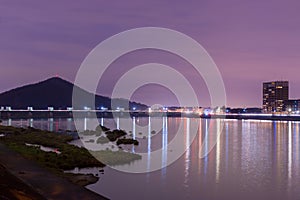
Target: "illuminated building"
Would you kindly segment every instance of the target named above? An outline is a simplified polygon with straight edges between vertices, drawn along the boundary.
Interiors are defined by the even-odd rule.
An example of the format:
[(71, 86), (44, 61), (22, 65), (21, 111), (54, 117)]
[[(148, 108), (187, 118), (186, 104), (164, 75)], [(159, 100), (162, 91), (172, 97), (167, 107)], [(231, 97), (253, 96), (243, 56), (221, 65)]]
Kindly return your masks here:
[(271, 82), (264, 82), (263, 85), (263, 111), (266, 112), (280, 112), (284, 111), (284, 102), (288, 100), (289, 96), (289, 82), (287, 81), (275, 81)]

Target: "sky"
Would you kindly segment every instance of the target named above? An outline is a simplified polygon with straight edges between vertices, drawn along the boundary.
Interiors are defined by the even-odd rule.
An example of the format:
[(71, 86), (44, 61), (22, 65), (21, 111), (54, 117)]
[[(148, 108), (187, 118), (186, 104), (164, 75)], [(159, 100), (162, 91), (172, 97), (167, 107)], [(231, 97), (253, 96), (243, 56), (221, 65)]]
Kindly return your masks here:
[[(124, 1), (80, 0), (75, 1), (71, 0), (48, 1), (32, 0), (0, 0), (0, 93), (22, 85), (43, 80), (56, 75), (73, 82), (81, 64), (90, 51), (102, 41), (116, 34), (129, 29), (149, 26), (169, 28), (183, 33), (193, 38), (203, 46), (215, 62), (222, 76), (225, 85), (227, 100), (227, 106), (236, 107), (245, 107), (262, 106), (262, 82), (274, 80), (290, 80), (290, 98), (300, 98), (300, 81), (299, 76), (300, 68), (300, 1), (267, 0), (255, 1), (230, 0), (222, 1), (209, 0), (181, 1), (177, 0), (157, 1), (128, 0)], [(173, 54), (156, 50), (141, 50), (124, 55), (116, 60), (108, 69), (99, 83), (97, 93), (109, 96), (117, 80), (127, 71), (134, 66), (145, 63), (154, 62), (166, 64), (177, 70), (189, 80), (197, 94), (200, 105), (207, 106), (210, 102), (207, 88), (201, 76), (197, 75), (190, 64)], [(145, 85), (137, 90), (130, 99), (148, 104), (175, 105), (178, 101), (175, 95), (166, 88), (158, 85)]]

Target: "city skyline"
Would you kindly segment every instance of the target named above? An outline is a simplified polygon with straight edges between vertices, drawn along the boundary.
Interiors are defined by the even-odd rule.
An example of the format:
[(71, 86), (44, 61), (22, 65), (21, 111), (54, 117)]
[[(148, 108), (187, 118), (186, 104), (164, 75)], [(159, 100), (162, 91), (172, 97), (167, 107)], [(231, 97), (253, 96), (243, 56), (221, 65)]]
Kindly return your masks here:
[[(137, 102), (154, 108), (158, 107), (165, 108), (163, 107), (176, 108), (174, 107), (189, 108), (195, 107), (204, 108), (210, 108), (223, 107), (236, 109), (251, 108), (260, 108), (264, 113), (279, 112), (283, 112), (291, 110), (292, 111), (299, 111), (298, 103), (300, 100), (299, 98), (290, 98), (289, 93), (290, 88), (287, 80), (283, 81), (273, 80), (274, 81), (263, 82), (262, 93), (262, 105), (255, 107), (248, 106), (240, 107), (231, 107), (227, 105), (214, 107), (201, 105), (166, 105), (162, 104), (148, 105), (143, 102)], [(8, 96), (15, 96), (14, 93), (23, 94), (39, 95), (43, 93), (41, 90), (37, 92), (34, 88), (35, 94), (31, 94), (29, 88), (33, 88), (40, 87), (39, 85), (47, 85), (47, 89), (42, 91), (48, 91), (46, 95), (50, 95), (56, 96), (47, 90), (55, 91), (55, 93), (61, 93), (62, 101), (65, 101), (66, 95), (62, 95), (62, 93), (72, 94), (72, 88), (68, 88), (65, 92), (66, 87), (75, 84), (68, 80), (63, 77), (56, 75), (55, 77), (51, 77), (47, 79), (36, 82), (34, 82), (11, 89), (4, 92), (0, 94), (6, 96), (3, 105), (0, 101), (1, 110), (7, 110), (7, 108), (19, 110), (18, 104), (17, 109), (14, 104), (7, 103)], [(28, 108), (32, 109), (40, 106), (30, 103), (27, 105), (22, 105), (22, 109)], [(94, 108), (100, 110), (107, 109), (108, 105), (104, 106), (97, 105), (102, 102), (98, 102)], [(57, 106), (66, 109), (72, 107), (71, 102), (67, 105)], [(48, 108), (53, 106), (53, 102), (48, 105), (42, 108), (44, 109)], [(95, 96), (100, 96), (96, 92)], [(107, 104), (107, 102), (103, 102), (102, 103)], [(13, 102), (17, 100), (11, 100)], [(109, 96), (104, 96), (110, 98)]]
[[(2, 74), (0, 92), (6, 91), (15, 87), (42, 80), (57, 74), (73, 82), (80, 64), (89, 52), (100, 42), (113, 35), (131, 28), (150, 26), (166, 27), (182, 32), (190, 36), (203, 45), (216, 63), (223, 77), (227, 96), (227, 105), (231, 107), (261, 107), (261, 82), (276, 80), (289, 80), (291, 86), (290, 91), (290, 98), (296, 98), (300, 96), (300, 82), (296, 73), (299, 62), (298, 54), (300, 43), (298, 36), (300, 32), (300, 23), (299, 2), (284, 2), (280, 1), (266, 2), (250, 2), (238, 3), (234, 1), (218, 2), (177, 2), (177, 6), (173, 5), (172, 10), (168, 9), (169, 2), (145, 2), (133, 1), (113, 3), (109, 2), (72, 3), (71, 1), (63, 1), (59, 4), (51, 3), (41, 3), (34, 1), (21, 2), (13, 1), (4, 1), (0, 6), (0, 28), (1, 32), (0, 43), (0, 63)], [(209, 94), (201, 77), (195, 75), (190, 65), (172, 54), (149, 50), (133, 52), (115, 61), (107, 72), (107, 76), (101, 80), (97, 93), (102, 95), (109, 96), (114, 84), (122, 74), (133, 66), (149, 62), (160, 62), (173, 67), (187, 77), (197, 90), (199, 103), (204, 106), (209, 105)], [(176, 103), (174, 96), (166, 88), (147, 86), (138, 90), (133, 96), (134, 100), (148, 104), (158, 103), (172, 105)]]

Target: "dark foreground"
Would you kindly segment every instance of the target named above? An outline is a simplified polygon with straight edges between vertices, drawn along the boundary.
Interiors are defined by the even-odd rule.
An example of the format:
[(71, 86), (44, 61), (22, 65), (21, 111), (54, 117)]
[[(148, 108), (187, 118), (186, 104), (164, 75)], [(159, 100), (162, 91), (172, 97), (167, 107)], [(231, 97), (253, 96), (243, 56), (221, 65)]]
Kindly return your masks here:
[(5, 199), (3, 200), (10, 199), (8, 200), (28, 199), (36, 200), (41, 199), (47, 199), (44, 197), (36, 191), (31, 187), (27, 185), (22, 181), (15, 176), (10, 173), (6, 168), (1, 165), (0, 166), (0, 199)]
[[(80, 174), (64, 173), (65, 170), (72, 169), (76, 167), (103, 167), (104, 165), (90, 155), (86, 149), (77, 147), (67, 143), (74, 137), (66, 133), (61, 134), (30, 128), (25, 129), (21, 128), (0, 126), (0, 133), (3, 135), (0, 138), (0, 179), (0, 199), (69, 199), (73, 200), (80, 199), (107, 199), (87, 189), (83, 186), (97, 182), (99, 178), (89, 174)], [(27, 146), (26, 143), (32, 143), (34, 144), (43, 145), (62, 151), (60, 154), (53, 152), (46, 152), (35, 146)]]
[(64, 178), (55, 175), (44, 168), (38, 165), (34, 162), (24, 158), (19, 154), (9, 149), (4, 145), (0, 143), (0, 148), (1, 178), (1, 185), (0, 194), (1, 199), (53, 199), (70, 200), (85, 199), (89, 200), (108, 199), (78, 185), (72, 183)]

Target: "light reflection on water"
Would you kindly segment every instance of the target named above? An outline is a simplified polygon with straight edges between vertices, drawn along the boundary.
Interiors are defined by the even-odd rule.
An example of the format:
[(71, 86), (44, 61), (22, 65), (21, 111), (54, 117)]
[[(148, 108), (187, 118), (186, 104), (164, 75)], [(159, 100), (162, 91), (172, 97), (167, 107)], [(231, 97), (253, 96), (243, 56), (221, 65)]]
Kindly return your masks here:
[(190, 137), (189, 139), (190, 135), (190, 119), (188, 118), (187, 117), (184, 129), (186, 133), (185, 141), (184, 141), (186, 149), (185, 158), (185, 166), (184, 175), (185, 173), (184, 186), (187, 187), (188, 187), (189, 170), (190, 164)]
[[(162, 170), (144, 174), (130, 174), (117, 171), (108, 167), (105, 168), (105, 174), (100, 176), (100, 182), (87, 187), (92, 190), (100, 193), (112, 199), (161, 199), (165, 198), (170, 199), (260, 199), (300, 199), (300, 159), (299, 150), (300, 141), (299, 134), (299, 122), (283, 122), (251, 120), (226, 120), (219, 141), (207, 157), (199, 158), (202, 145), (207, 148), (219, 131), (218, 120), (181, 118), (168, 118), (156, 119), (150, 118), (133, 119), (131, 130), (134, 138), (139, 131), (135, 126), (142, 121), (150, 124), (147, 128), (145, 139), (138, 138), (142, 142), (132, 151), (139, 152), (147, 152), (147, 167), (151, 168), (151, 151), (162, 147), (161, 164)], [(27, 126), (56, 131), (61, 130), (74, 130), (74, 124), (72, 119), (40, 119), (6, 120), (1, 124), (17, 126)], [(168, 158), (172, 153), (167, 144), (171, 141), (182, 119), (184, 126), (182, 146), (183, 144), (187, 150), (183, 156), (170, 166), (165, 167)], [(122, 127), (122, 118), (116, 122), (111, 119), (99, 119), (100, 123), (111, 128)], [(198, 135), (189, 147), (190, 132), (196, 119), (199, 120)], [(160, 124), (162, 130), (152, 136), (152, 127), (156, 124)], [(82, 119), (82, 129), (89, 129), (88, 119)], [(213, 125), (215, 132), (210, 132), (209, 125)], [(135, 167), (134, 163), (127, 167)]]
[(163, 121), (162, 136), (162, 153), (161, 168), (161, 176), (162, 180), (165, 180), (165, 178), (167, 171), (167, 167), (168, 145), (168, 124), (167, 117), (163, 117)]

